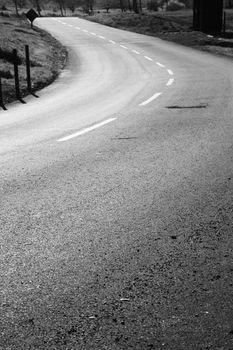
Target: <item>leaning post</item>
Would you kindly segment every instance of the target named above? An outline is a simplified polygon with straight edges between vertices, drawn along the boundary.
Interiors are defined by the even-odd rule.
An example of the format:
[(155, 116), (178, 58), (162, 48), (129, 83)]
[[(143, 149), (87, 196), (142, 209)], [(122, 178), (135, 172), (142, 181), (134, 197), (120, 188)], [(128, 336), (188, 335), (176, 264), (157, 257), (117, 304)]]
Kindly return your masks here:
[(14, 70), (15, 84), (16, 98), (20, 100), (21, 99), (19, 83), (19, 79), (18, 66), (18, 59), (17, 50), (15, 49), (13, 49), (13, 56)]
[(224, 11), (223, 14), (223, 32), (225, 35), (226, 31), (226, 11)]
[(1, 74), (0, 75), (0, 108), (1, 106), (3, 110), (7, 110), (6, 109), (4, 105), (3, 100), (2, 87)]
[(30, 59), (29, 50), (29, 46), (27, 45), (25, 45), (25, 50), (26, 60), (26, 64), (27, 80), (27, 88), (29, 93), (31, 93), (32, 92), (31, 83), (30, 65)]

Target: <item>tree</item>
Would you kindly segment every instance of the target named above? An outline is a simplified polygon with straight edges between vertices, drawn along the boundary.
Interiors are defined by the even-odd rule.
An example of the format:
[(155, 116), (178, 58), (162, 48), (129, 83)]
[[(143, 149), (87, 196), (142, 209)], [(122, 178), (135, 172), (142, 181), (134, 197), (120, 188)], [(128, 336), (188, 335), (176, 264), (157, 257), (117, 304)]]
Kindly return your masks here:
[(56, 2), (59, 6), (60, 12), (61, 12), (61, 16), (65, 16), (66, 14), (66, 10), (64, 0), (56, 0)]
[(71, 10), (72, 12), (73, 13), (74, 13), (77, 6), (77, 1), (75, 0), (66, 0), (66, 4), (67, 8)]
[(13, 0), (14, 5), (15, 7), (16, 15), (19, 16), (19, 12), (18, 9), (19, 5), (17, 0)]
[(107, 14), (108, 13), (110, 8), (111, 8), (111, 5), (109, 0), (105, 0), (104, 2), (104, 6), (106, 10)]
[(133, 0), (133, 11), (138, 14), (139, 13), (137, 0)]
[(120, 7), (122, 12), (126, 11), (125, 10), (124, 1), (122, 0), (120, 0)]
[(26, 0), (18, 0), (18, 4), (17, 2), (19, 8), (22, 9), (24, 6), (25, 8), (26, 2)]
[(41, 16), (41, 9), (42, 11), (41, 6), (41, 1), (43, 0), (33, 0), (33, 6), (37, 7), (36, 8), (37, 13), (38, 11), (39, 16)]
[(90, 15), (94, 13), (93, 12), (94, 0), (84, 0), (83, 2), (83, 6), (82, 4), (84, 12)]

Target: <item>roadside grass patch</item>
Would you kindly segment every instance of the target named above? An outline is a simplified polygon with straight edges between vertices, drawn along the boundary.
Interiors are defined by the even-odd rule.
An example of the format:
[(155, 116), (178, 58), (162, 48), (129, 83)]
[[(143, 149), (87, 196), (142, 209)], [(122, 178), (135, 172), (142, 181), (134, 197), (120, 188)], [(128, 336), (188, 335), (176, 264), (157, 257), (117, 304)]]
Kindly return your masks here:
[(67, 53), (65, 48), (54, 38), (46, 32), (36, 27), (31, 29), (29, 22), (22, 18), (10, 18), (8, 19), (0, 17), (0, 30), (1, 34), (0, 39), (0, 72), (2, 79), (2, 86), (4, 102), (7, 103), (15, 100), (14, 72), (12, 51), (15, 47), (18, 51), (19, 63), (20, 88), (23, 96), (27, 95), (27, 85), (25, 59), (25, 44), (29, 45), (31, 66), (31, 75), (33, 92), (41, 89), (54, 81), (64, 66), (66, 62)]
[(104, 10), (96, 12), (90, 16), (79, 13), (79, 16), (83, 17), (89, 20), (112, 26), (113, 27), (124, 29), (141, 33), (147, 33), (147, 32), (151, 34), (166, 31), (179, 31), (188, 30), (188, 28), (191, 24), (191, 13), (189, 10), (185, 15), (184, 11), (179, 11), (181, 12), (179, 18), (177, 15), (173, 16), (173, 11), (172, 13), (164, 12), (151, 12), (144, 10), (142, 14), (136, 14), (132, 12), (127, 11), (122, 13), (120, 10), (111, 10), (108, 14)]

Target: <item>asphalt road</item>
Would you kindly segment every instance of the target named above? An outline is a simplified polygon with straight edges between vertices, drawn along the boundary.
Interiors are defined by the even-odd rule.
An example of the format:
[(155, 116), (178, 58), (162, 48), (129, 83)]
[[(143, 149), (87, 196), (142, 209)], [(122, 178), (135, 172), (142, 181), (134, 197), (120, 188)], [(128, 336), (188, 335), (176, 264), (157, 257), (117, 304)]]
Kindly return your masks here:
[(210, 349), (233, 350), (233, 243), (232, 239), (233, 151), (233, 65), (231, 60), (196, 51), (150, 37), (106, 27), (76, 18), (38, 19), (36, 24), (47, 30), (68, 47), (69, 59), (65, 70), (56, 82), (39, 93), (40, 99), (28, 98), (26, 106), (15, 103), (0, 113), (0, 163), (1, 167), (0, 188), (1, 251), (0, 308), (0, 349), (14, 350), (23, 349), (75, 350), (156, 349)]

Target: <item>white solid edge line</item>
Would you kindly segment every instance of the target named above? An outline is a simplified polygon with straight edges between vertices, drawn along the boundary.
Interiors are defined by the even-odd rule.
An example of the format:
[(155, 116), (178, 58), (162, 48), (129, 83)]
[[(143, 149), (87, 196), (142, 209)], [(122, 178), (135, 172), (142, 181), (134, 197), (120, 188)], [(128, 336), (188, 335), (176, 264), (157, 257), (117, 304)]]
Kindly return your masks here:
[(150, 61), (153, 61), (153, 59), (147, 56), (145, 56), (143, 57)]
[(156, 64), (160, 67), (164, 68), (165, 66), (159, 62), (156, 62)]
[(169, 86), (173, 84), (174, 82), (174, 78), (170, 78), (166, 85)]
[(171, 75), (173, 75), (173, 71), (169, 69), (166, 71)]
[(132, 49), (132, 52), (138, 55), (140, 55), (140, 52), (137, 51)]
[(62, 142), (67, 141), (71, 139), (82, 135), (91, 131), (107, 124), (116, 120), (118, 118), (110, 118), (106, 120), (99, 123), (95, 124), (92, 126), (86, 128), (68, 136), (58, 139), (57, 142)]
[(147, 100), (143, 102), (140, 104), (138, 105), (140, 106), (144, 106), (148, 104), (157, 98), (163, 93), (160, 92), (158, 93), (156, 93)]

